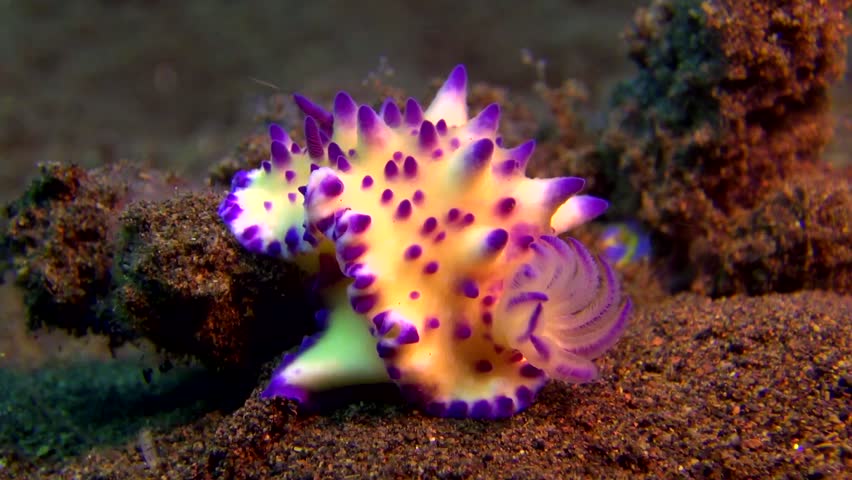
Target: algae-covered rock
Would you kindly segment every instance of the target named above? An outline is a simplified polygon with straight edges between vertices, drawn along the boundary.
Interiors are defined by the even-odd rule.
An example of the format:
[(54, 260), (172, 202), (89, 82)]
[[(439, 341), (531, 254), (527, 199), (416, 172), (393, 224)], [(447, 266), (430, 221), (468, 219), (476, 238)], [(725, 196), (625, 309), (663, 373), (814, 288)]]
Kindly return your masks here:
[(92, 330), (103, 333), (117, 333), (109, 320), (109, 309), (102, 304), (110, 290), (114, 235), (119, 213), (131, 199), (158, 197), (178, 183), (174, 177), (154, 173), (126, 164), (116, 164), (89, 171), (75, 165), (48, 163), (40, 166), (39, 176), (34, 179), (24, 195), (4, 208), (5, 227), (0, 232), (0, 244), (5, 262), (16, 272), (16, 282), (24, 288), (28, 315), (32, 327), (43, 325), (57, 326), (79, 334)]
[[(848, 30), (845, 14), (852, 2), (845, 0), (818, 2), (802, 0), (655, 0), (650, 7), (639, 10), (627, 38), (631, 56), (640, 68), (638, 73), (620, 86), (615, 95), (611, 123), (596, 154), (602, 163), (596, 188), (611, 192), (612, 214), (618, 217), (639, 217), (654, 233), (655, 244), (679, 269), (692, 272), (691, 289), (715, 295), (743, 292), (783, 291), (807, 285), (842, 290), (849, 283), (838, 274), (816, 283), (805, 280), (790, 282), (789, 261), (809, 266), (795, 274), (812, 278), (833, 267), (842, 255), (828, 248), (801, 255), (802, 244), (778, 239), (765, 253), (769, 258), (760, 269), (743, 268), (732, 244), (768, 231), (749, 220), (765, 215), (766, 206), (795, 179), (812, 186), (817, 179), (826, 183), (824, 190), (841, 192), (850, 179), (822, 163), (821, 154), (832, 133), (828, 88), (843, 74)], [(848, 238), (848, 217), (833, 215), (828, 219), (813, 210), (797, 216), (813, 220), (806, 226), (824, 236), (836, 226), (837, 230), (825, 245), (838, 245)], [(821, 202), (803, 202), (800, 206), (819, 208)], [(784, 235), (789, 230), (774, 228), (771, 234)], [(805, 186), (811, 199), (816, 191)]]
[(116, 286), (114, 304), (118, 314), (129, 327), (140, 332), (160, 347), (170, 352), (195, 356), (209, 366), (228, 369), (254, 367), (302, 339), (313, 327), (313, 313), (307, 293), (309, 283), (305, 275), (295, 267), (270, 257), (259, 257), (243, 250), (219, 219), (216, 210), (221, 196), (213, 193), (190, 193), (162, 202), (141, 202), (131, 205), (122, 216), (120, 238), (116, 252), (115, 272)]

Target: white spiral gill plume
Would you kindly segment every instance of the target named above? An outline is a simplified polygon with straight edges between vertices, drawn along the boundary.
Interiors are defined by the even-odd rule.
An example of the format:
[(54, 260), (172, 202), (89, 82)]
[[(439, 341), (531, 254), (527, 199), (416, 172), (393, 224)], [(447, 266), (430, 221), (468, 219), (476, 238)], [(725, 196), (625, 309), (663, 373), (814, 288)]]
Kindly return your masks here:
[(631, 306), (630, 299), (622, 297), (619, 285), (610, 266), (603, 260), (593, 257), (579, 241), (570, 238), (566, 241), (552, 236), (542, 236), (530, 245), (532, 257), (507, 278), (501, 298), (494, 312), (493, 334), (495, 342), (521, 352), (530, 364), (544, 371), (551, 377), (575, 383), (586, 382), (597, 378), (598, 370), (592, 361), (614, 345), (624, 331)]

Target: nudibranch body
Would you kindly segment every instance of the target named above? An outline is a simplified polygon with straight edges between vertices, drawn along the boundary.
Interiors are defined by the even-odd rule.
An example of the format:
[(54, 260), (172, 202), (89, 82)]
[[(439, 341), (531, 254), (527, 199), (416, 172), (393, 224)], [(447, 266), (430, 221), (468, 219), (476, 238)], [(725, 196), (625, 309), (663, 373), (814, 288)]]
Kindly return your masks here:
[(284, 363), (274, 375), (266, 393), (305, 401), (311, 392), (350, 384), (392, 381), (399, 385), (404, 396), (435, 416), (503, 418), (527, 407), (548, 377), (581, 383), (597, 377), (593, 361), (617, 341), (627, 322), (631, 302), (622, 296), (611, 268), (574, 239), (563, 241), (556, 236), (601, 214), (608, 204), (597, 198), (578, 194), (585, 181), (574, 177), (531, 179), (523, 173), (535, 146), (532, 141), (506, 149), (498, 135), (499, 105), (490, 105), (469, 120), (466, 102), (466, 71), (460, 65), (454, 69), (427, 110), (410, 98), (402, 110), (390, 99), (377, 111), (367, 105), (358, 106), (346, 92), (336, 95), (331, 113), (299, 95), (295, 100), (305, 114), (305, 148), (292, 143), (278, 126), (270, 127), (271, 158), (258, 170), (237, 175), (219, 213), (239, 240), (250, 250), (284, 257), (316, 272), (328, 308), (318, 315), (324, 330), (305, 342), (298, 353), (286, 355)]

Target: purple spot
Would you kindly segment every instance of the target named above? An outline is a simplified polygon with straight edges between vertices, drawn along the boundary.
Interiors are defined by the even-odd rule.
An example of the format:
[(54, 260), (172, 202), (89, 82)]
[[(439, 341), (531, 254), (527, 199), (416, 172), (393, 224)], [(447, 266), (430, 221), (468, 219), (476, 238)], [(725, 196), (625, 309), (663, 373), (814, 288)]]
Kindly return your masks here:
[(496, 411), (495, 416), (499, 418), (510, 416), (515, 410), (514, 400), (509, 397), (505, 396), (498, 396), (495, 400)]
[(248, 172), (240, 170), (242, 171), (237, 172), (232, 179), (231, 186), (232, 190), (242, 189), (246, 188), (251, 184), (251, 180), (248, 176)]
[(271, 143), (270, 148), (270, 152), (274, 163), (278, 166), (284, 166), (288, 164), (291, 158), (286, 146), (280, 141), (276, 140)]
[(487, 307), (492, 306), (495, 302), (495, 298), (491, 295), (486, 295), (482, 300), (482, 304)]
[(357, 150), (353, 148), (350, 148), (348, 151), (348, 155), (350, 158), (354, 158), (357, 157)]
[(424, 274), (433, 274), (437, 272), (439, 268), (439, 265), (437, 261), (431, 261), (425, 265), (423, 270)]
[(277, 240), (273, 240), (267, 247), (267, 254), (274, 256), (280, 255), (282, 251), (282, 247), (280, 242)]
[(493, 316), (491, 312), (484, 312), (481, 317), (483, 324), (488, 325), (492, 325), (493, 321)]
[(494, 144), (490, 139), (484, 138), (473, 143), (466, 151), (464, 155), (464, 164), (466, 172), (473, 172), (478, 171), (488, 165), (494, 150)]
[(403, 170), (406, 177), (411, 178), (415, 177), (417, 173), (418, 168), (417, 161), (411, 156), (407, 156), (403, 164)]
[(365, 295), (354, 296), (350, 299), (350, 303), (353, 309), (356, 312), (360, 314), (365, 314), (371, 310), (376, 304), (378, 300), (377, 296), (373, 294), (367, 294)]
[(546, 190), (544, 193), (544, 202), (547, 207), (553, 208), (565, 202), (568, 198), (581, 190), (585, 184), (585, 180), (577, 177), (562, 177), (558, 178), (549, 179)]
[(381, 331), (385, 328), (385, 323), (389, 314), (389, 311), (384, 311), (377, 314), (372, 318), (372, 322), (377, 330), (377, 331)]
[(296, 193), (291, 192), (289, 193), (288, 194), (288, 199), (290, 203), (296, 203), (298, 199), (298, 197)]
[(396, 340), (400, 344), (410, 344), (417, 343), (420, 338), (417, 329), (413, 325), (407, 324), (402, 327), (400, 332)]
[(296, 172), (292, 170), (289, 170), (285, 171), (285, 178), (288, 183), (292, 182), (296, 177)]
[(394, 347), (386, 345), (382, 343), (378, 343), (376, 349), (377, 347), (377, 352), (379, 357), (383, 359), (388, 359), (392, 358), (396, 355), (397, 351)]
[(520, 371), (520, 375), (525, 378), (537, 378), (543, 375), (544, 373), (543, 371), (537, 368), (530, 364), (526, 364), (521, 367)]
[(365, 289), (372, 285), (376, 279), (375, 275), (369, 274), (364, 274), (360, 275), (356, 275), (353, 285), (356, 289)]
[(346, 126), (351, 128), (354, 124), (355, 117), (355, 113), (357, 106), (351, 96), (344, 92), (340, 92), (335, 96), (333, 105), (334, 115), (334, 120), (338, 121)]
[(431, 155), (433, 159), (437, 159), (441, 157), (443, 154), (443, 150), (439, 148), (433, 151)]
[(361, 105), (358, 109), (357, 114), (358, 127), (363, 137), (367, 140), (374, 141), (378, 140), (382, 130), (380, 126), (381, 119), (379, 119), (375, 111), (369, 106), (365, 105)]
[(347, 159), (343, 156), (341, 155), (337, 157), (337, 159), (336, 164), (338, 169), (343, 172), (348, 172), (351, 170), (351, 166)]
[(437, 228), (438, 222), (435, 217), (430, 217), (425, 220), (423, 225), (421, 229), (421, 233), (425, 235), (433, 232)]
[(336, 176), (326, 176), (320, 183), (320, 189), (325, 196), (330, 197), (334, 197), (338, 196), (343, 192), (344, 186), (343, 182)]
[(475, 367), (476, 371), (481, 373), (485, 373), (489, 372), (494, 368), (491, 362), (483, 359), (476, 362)]
[(532, 400), (533, 394), (529, 388), (525, 386), (521, 386), (517, 388), (516, 393), (517, 398), (520, 405), (525, 406), (529, 404)]
[(322, 218), (316, 222), (316, 226), (319, 230), (323, 232), (327, 232), (332, 226), (334, 222), (334, 218), (331, 214), (329, 216)]
[(393, 196), (393, 191), (389, 189), (386, 189), (382, 192), (381, 197), (381, 201), (384, 205), (388, 203), (392, 200)]
[(307, 192), (307, 186), (304, 185), (302, 186), (297, 187), (298, 192), (305, 196)]
[(426, 320), (426, 328), (431, 329), (436, 329), (440, 327), (440, 320), (435, 317), (431, 317)]
[(362, 189), (366, 189), (370, 188), (373, 184), (373, 178), (369, 175), (367, 175), (363, 177), (361, 185)]
[(470, 412), (470, 416), (473, 418), (482, 419), (492, 418), (492, 407), (490, 403), (486, 400), (477, 400), (473, 405)]
[(470, 338), (472, 334), (472, 330), (470, 326), (465, 323), (460, 323), (456, 325), (454, 332), (455, 337), (460, 340), (464, 340)]
[(420, 298), (420, 292), (418, 291), (411, 291), (409, 294), (409, 298), (413, 300), (416, 300)]
[(397, 207), (395, 215), (395, 218), (399, 220), (404, 220), (410, 217), (412, 211), (412, 207), (411, 202), (407, 199), (400, 201)]
[(397, 165), (394, 161), (390, 160), (386, 163), (384, 169), (384, 174), (387, 180), (391, 180), (395, 178), (399, 173), (399, 169)]
[(287, 135), (283, 128), (279, 125), (274, 123), (271, 123), (268, 128), (268, 134), (271, 140), (275, 140), (282, 141), (287, 138)]
[(458, 138), (454, 137), (450, 140), (450, 146), (452, 151), (453, 151), (457, 150), (460, 146), (460, 141)]
[(394, 161), (399, 161), (402, 159), (403, 153), (400, 151), (395, 151), (392, 157)]
[(364, 214), (352, 214), (349, 218), (349, 222), (352, 234), (358, 234), (362, 233), (368, 229), (371, 223), (371, 216)]
[(441, 242), (445, 239), (446, 235), (446, 231), (442, 231), (434, 238), (433, 243), (437, 243), (436, 244)]
[(422, 109), (418, 102), (412, 98), (409, 98), (406, 103), (405, 112), (405, 123), (410, 126), (419, 126), (423, 120), (423, 114)]
[(460, 210), (457, 208), (451, 208), (448, 212), (446, 218), (447, 216), (447, 222), (451, 223), (455, 221), (459, 218), (460, 214)]
[(486, 249), (492, 252), (497, 252), (503, 249), (506, 245), (508, 241), (508, 232), (503, 229), (495, 229), (490, 232), (487, 236), (485, 240), (485, 245)]
[(265, 210), (268, 211), (270, 211), (271, 210), (273, 205), (271, 201), (264, 201), (263, 205)]
[(334, 162), (338, 161), (338, 157), (345, 155), (342, 150), (337, 143), (331, 142), (328, 147), (327, 155), (329, 162)]
[(508, 159), (500, 163), (496, 166), (496, 172), (504, 176), (509, 176), (514, 172), (520, 169), (520, 164), (516, 160), (512, 159)]
[(460, 289), (463, 295), (469, 298), (473, 299), (479, 297), (479, 289), (477, 283), (473, 280), (468, 279), (463, 282)]
[(284, 241), (288, 248), (289, 252), (295, 252), (300, 244), (300, 237), (296, 227), (290, 227), (286, 233)]
[(461, 224), (462, 227), (468, 226), (471, 224), (475, 221), (475, 217), (473, 213), (467, 213), (463, 216)]
[(258, 234), (260, 227), (257, 225), (251, 225), (242, 232), (241, 237), (244, 240), (250, 240), (254, 238)]
[(418, 189), (413, 194), (413, 195), (412, 199), (415, 205), (421, 205), (423, 202), (425, 197), (423, 191)]
[(516, 206), (517, 202), (515, 198), (511, 197), (506, 197), (497, 202), (496, 206), (497, 214), (501, 216), (505, 216), (509, 215), (513, 211)]
[(467, 79), (466, 68), (462, 65), (456, 65), (453, 69), (437, 94), (439, 95), (446, 92), (449, 93), (457, 93), (455, 94), (463, 93), (466, 89)]
[(406, 260), (414, 260), (420, 257), (422, 253), (422, 247), (417, 244), (413, 244), (408, 247), (405, 251), (404, 256)]
[(421, 124), (418, 141), (421, 148), (426, 151), (430, 151), (436, 147), (438, 142), (437, 133), (434, 126), (430, 121), (426, 120)]
[(480, 112), (475, 118), (471, 119), (469, 128), (482, 133), (492, 132), (497, 131), (500, 114), (500, 109), (498, 104), (492, 103)]
[(436, 123), (435, 127), (438, 134), (442, 136), (446, 135), (448, 131), (447, 122), (443, 119), (441, 119)]
[(261, 164), (261, 166), (266, 173), (269, 173), (271, 170), (272, 166), (270, 162), (268, 161), (262, 161)]
[(522, 353), (518, 351), (514, 351), (508, 360), (508, 363), (516, 363), (521, 361), (524, 357)]
[(238, 205), (233, 205), (226, 211), (222, 217), (223, 221), (227, 223), (233, 222), (243, 212), (242, 208)]
[(393, 128), (397, 127), (401, 122), (401, 114), (397, 106), (392, 99), (387, 99), (384, 104), (382, 110), (383, 115), (383, 119), (387, 125)]
[(257, 238), (245, 244), (246, 249), (253, 253), (262, 253), (263, 249), (263, 239)]
[(301, 149), (299, 145), (295, 143), (292, 143), (290, 149), (291, 153), (294, 154), (299, 154), (301, 153)]
[(350, 262), (355, 260), (362, 256), (367, 250), (367, 245), (363, 244), (357, 244), (353, 245), (348, 245), (342, 249), (341, 253), (341, 257), (344, 262)]
[(450, 418), (454, 418), (458, 419), (465, 418), (468, 412), (468, 404), (464, 401), (460, 400), (456, 400), (451, 402), (446, 412), (446, 416)]
[(401, 377), (401, 372), (398, 367), (392, 366), (390, 366), (386, 368), (386, 369), (388, 376), (391, 380), (399, 380)]

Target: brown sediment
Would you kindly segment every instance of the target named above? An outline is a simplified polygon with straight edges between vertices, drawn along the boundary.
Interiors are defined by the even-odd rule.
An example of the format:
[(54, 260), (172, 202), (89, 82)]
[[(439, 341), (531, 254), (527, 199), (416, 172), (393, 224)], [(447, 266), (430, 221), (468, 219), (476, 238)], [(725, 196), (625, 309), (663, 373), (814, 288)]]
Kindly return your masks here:
[[(752, 272), (730, 268), (739, 261), (727, 250), (703, 251), (701, 257), (715, 260), (701, 263), (690, 257), (697, 243), (710, 236), (714, 246), (731, 244), (741, 237), (762, 233), (739, 219), (753, 216), (790, 182), (811, 175), (816, 179), (834, 181), (828, 190), (842, 190), (841, 181), (819, 158), (832, 133), (828, 94), (830, 85), (843, 74), (848, 30), (845, 11), (852, 3), (847, 0), (814, 2), (805, 0), (743, 1), (655, 0), (650, 8), (638, 10), (633, 28), (627, 35), (631, 55), (641, 69), (638, 75), (620, 88), (613, 123), (596, 154), (606, 163), (599, 176), (601, 188), (612, 193), (614, 214), (622, 216), (636, 215), (651, 227), (678, 268), (692, 268), (697, 274), (692, 284), (693, 290), (717, 295), (745, 292), (786, 291), (814, 286), (806, 279), (834, 264), (836, 254), (828, 248), (803, 258), (800, 251), (779, 244), (767, 265), (797, 262), (814, 266), (795, 281), (781, 271), (766, 271), (766, 284), (751, 288)], [(817, 286), (842, 290), (850, 281), (836, 276)], [(807, 225), (822, 233), (838, 223)], [(716, 277), (741, 275), (727, 282), (716, 282)], [(832, 241), (841, 243), (846, 237), (840, 233)]]
[[(257, 399), (257, 392), (232, 415), (212, 414), (197, 423), (165, 433), (154, 433), (163, 478), (203, 479), (208, 478), (660, 478), (683, 476), (693, 478), (839, 478), (852, 467), (850, 429), (852, 329), (852, 297), (825, 292), (803, 292), (794, 294), (712, 300), (689, 294), (639, 308), (624, 339), (602, 360), (603, 378), (595, 384), (574, 386), (552, 383), (529, 410), (505, 421), (437, 420), (403, 406), (363, 403), (323, 415), (295, 416), (293, 403)], [(98, 450), (65, 464), (46, 467), (13, 462), (0, 472), (0, 479), (20, 475), (62, 475), (68, 477), (149, 478), (153, 475), (134, 444), (123, 448)]]
[(213, 192), (184, 194), (164, 202), (141, 202), (132, 204), (121, 218), (120, 240), (116, 248), (116, 288), (114, 306), (121, 319), (168, 352), (194, 356), (213, 368), (236, 369), (251, 369), (298, 342), (315, 328), (311, 322), (313, 310), (307, 298), (308, 279), (297, 267), (274, 258), (255, 255), (242, 248), (220, 220), (216, 210), (222, 195)]
[(100, 310), (110, 288), (114, 233), (119, 213), (131, 199), (163, 196), (181, 182), (174, 177), (145, 170), (125, 163), (115, 164), (89, 171), (78, 166), (49, 163), (40, 166), (40, 174), (21, 198), (5, 207), (4, 216), (8, 219), (5, 231), (0, 232), (0, 243), (17, 275), (16, 282), (24, 287), (28, 316), (33, 327), (45, 324), (61, 327), (81, 335), (91, 329), (102, 331), (109, 328)]

